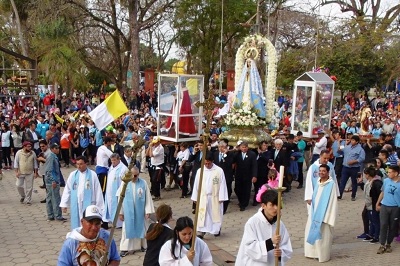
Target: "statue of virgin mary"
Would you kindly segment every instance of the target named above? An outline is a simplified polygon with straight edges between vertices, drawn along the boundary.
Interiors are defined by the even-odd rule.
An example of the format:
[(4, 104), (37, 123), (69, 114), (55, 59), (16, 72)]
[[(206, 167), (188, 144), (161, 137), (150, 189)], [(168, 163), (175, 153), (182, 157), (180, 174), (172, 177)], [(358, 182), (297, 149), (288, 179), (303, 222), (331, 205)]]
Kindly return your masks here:
[(266, 113), (264, 104), (263, 100), (264, 96), (261, 79), (255, 61), (251, 55), (249, 55), (245, 63), (243, 68), (242, 73), (237, 73), (241, 75), (240, 77), (239, 84), (235, 89), (236, 97), (233, 106), (237, 109), (241, 108), (245, 110), (255, 110), (257, 114), (257, 117), (264, 118), (266, 117)]

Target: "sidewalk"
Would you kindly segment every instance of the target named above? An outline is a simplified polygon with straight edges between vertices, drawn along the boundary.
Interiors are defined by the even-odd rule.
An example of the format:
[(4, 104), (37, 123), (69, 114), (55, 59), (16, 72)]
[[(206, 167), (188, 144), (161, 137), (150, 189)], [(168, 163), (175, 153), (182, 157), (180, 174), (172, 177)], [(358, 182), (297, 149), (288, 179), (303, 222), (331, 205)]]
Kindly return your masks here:
[[(4, 178), (0, 182), (0, 265), (7, 266), (56, 265), (57, 258), (65, 237), (66, 233), (70, 231), (69, 215), (64, 216), (69, 220), (64, 223), (56, 221), (46, 222), (46, 205), (38, 202), (45, 197), (45, 191), (38, 188), (42, 179), (36, 179), (34, 188), (38, 192), (33, 194), (33, 206), (20, 205), (19, 198), (15, 185), (14, 171), (3, 171)], [(346, 193), (339, 203), (339, 215), (335, 233), (331, 262), (324, 263), (324, 265), (355, 265), (396, 265), (400, 260), (400, 246), (398, 242), (393, 243), (393, 253), (389, 254), (377, 255), (378, 244), (373, 245), (356, 239), (356, 235), (360, 234), (362, 230), (361, 213), (363, 207), (362, 192), (359, 191), (358, 199), (354, 202), (350, 201), (350, 195)], [(292, 244), (294, 250), (293, 259), (286, 265), (320, 265), (316, 260), (304, 258), (303, 253), (304, 231), (306, 220), (306, 205), (303, 200), (304, 189), (296, 189), (297, 183), (294, 182), (294, 187), (290, 193), (284, 195), (285, 204), (282, 213), (282, 220), (290, 232)], [(238, 211), (237, 200), (233, 194), (233, 199), (224, 218), (221, 236), (206, 235), (204, 239), (235, 256), (241, 241), (244, 225), (249, 217), (257, 211), (258, 207), (250, 207), (243, 212)], [(162, 200), (154, 203), (156, 208), (161, 202), (171, 205), (175, 219), (184, 216), (195, 217), (191, 212), (191, 199), (180, 199), (180, 190), (167, 191), (162, 191)], [(121, 265), (142, 265), (143, 258), (145, 253), (137, 251), (135, 254), (122, 258)], [(116, 230), (115, 238), (118, 248), (121, 235), (121, 230)], [(63, 169), (64, 178), (75, 168)], [(148, 175), (143, 176), (148, 182)], [(175, 222), (171, 222), (172, 228)]]

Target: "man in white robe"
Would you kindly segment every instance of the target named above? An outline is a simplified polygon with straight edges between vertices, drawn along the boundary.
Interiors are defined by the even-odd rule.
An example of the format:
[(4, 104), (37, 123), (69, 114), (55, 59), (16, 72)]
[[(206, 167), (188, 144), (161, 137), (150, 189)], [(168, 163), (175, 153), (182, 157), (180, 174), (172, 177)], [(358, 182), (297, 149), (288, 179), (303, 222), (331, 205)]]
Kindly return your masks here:
[(276, 236), (276, 226), (278, 205), (278, 193), (274, 190), (266, 190), (261, 197), (261, 209), (246, 222), (245, 226), (243, 236), (239, 249), (235, 264), (237, 266), (274, 266), (275, 262), (276, 256), (280, 257), (279, 265), (284, 266), (292, 256), (292, 248), (290, 239), (290, 235), (282, 221), (280, 221), (280, 234)]
[[(155, 212), (154, 207), (149, 188), (145, 180), (139, 177), (139, 170), (136, 166), (131, 169), (132, 177), (132, 182), (128, 183), (124, 200), (119, 217), (123, 221), (120, 248), (120, 256), (123, 257), (127, 256), (129, 252), (134, 253), (134, 251), (139, 250), (145, 251), (147, 247), (147, 243), (144, 237), (149, 225), (149, 218), (150, 214)], [(119, 198), (123, 185), (122, 183), (116, 194)]]
[[(223, 202), (228, 200), (227, 186), (223, 169), (213, 163), (214, 158), (212, 153), (208, 152), (205, 159), (204, 170), (201, 190), (197, 228), (198, 235), (201, 239), (207, 233), (213, 234), (218, 237), (220, 234), (223, 216)], [(191, 198), (195, 202), (197, 201), (201, 169), (198, 169), (196, 176)]]
[(336, 184), (332, 177), (329, 175), (330, 167), (323, 163), (320, 167), (319, 176), (320, 176), (314, 189), (310, 210), (305, 230), (305, 243), (304, 245), (305, 257), (312, 258), (318, 258), (319, 262), (325, 262), (330, 260), (331, 249), (333, 240), (333, 230), (336, 221), (338, 209)]
[(102, 212), (104, 208), (104, 201), (101, 188), (96, 173), (88, 168), (87, 167), (88, 159), (83, 156), (79, 156), (76, 160), (76, 165), (78, 169), (70, 173), (65, 186), (61, 199), (60, 206), (64, 214), (67, 212), (67, 208), (70, 207), (71, 225), (71, 230), (80, 227), (80, 222), (82, 218), (83, 211), (90, 205), (96, 205)]
[[(116, 214), (117, 207), (118, 203), (118, 198), (116, 194), (118, 189), (120, 186), (122, 181), (121, 178), (125, 175), (128, 170), (128, 168), (121, 162), (120, 157), (116, 152), (110, 156), (111, 162), (111, 166), (108, 172), (108, 179), (106, 192), (105, 199), (105, 206), (103, 214), (103, 220), (108, 223), (112, 223)], [(116, 228), (122, 228), (122, 220), (118, 219), (117, 221)]]
[(322, 150), (320, 156), (320, 158), (315, 161), (309, 168), (307, 173), (306, 180), (305, 195), (304, 199), (307, 203), (307, 208), (308, 212), (310, 211), (310, 207), (313, 194), (314, 188), (319, 178), (319, 169), (320, 165), (325, 164), (327, 164), (330, 168), (329, 175), (331, 176), (335, 183), (335, 188), (338, 196), (339, 194), (339, 187), (336, 178), (336, 176), (333, 164), (329, 162), (330, 154), (329, 150)]

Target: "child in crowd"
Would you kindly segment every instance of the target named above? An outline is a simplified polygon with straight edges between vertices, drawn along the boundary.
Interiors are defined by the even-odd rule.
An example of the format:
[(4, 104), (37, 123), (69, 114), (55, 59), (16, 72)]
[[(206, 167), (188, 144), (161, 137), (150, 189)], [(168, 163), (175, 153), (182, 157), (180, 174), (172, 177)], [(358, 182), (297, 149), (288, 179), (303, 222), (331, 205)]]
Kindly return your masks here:
[(279, 180), (279, 175), (278, 171), (274, 168), (270, 168), (268, 174), (268, 182), (262, 186), (261, 187), (258, 192), (256, 198), (257, 202), (260, 202), (261, 204), (261, 196), (266, 190), (270, 189), (274, 189), (278, 188)]
[(367, 237), (362, 241), (368, 241), (372, 244), (378, 243), (379, 241), (380, 224), (379, 217), (379, 212), (376, 211), (376, 203), (379, 197), (382, 185), (381, 178), (377, 175), (377, 171), (374, 166), (370, 166), (364, 170), (364, 175), (366, 179), (366, 182), (364, 186), (365, 205), (367, 212), (369, 224), (369, 232)]
[(399, 175), (400, 169), (398, 165), (392, 165), (388, 167), (388, 178), (385, 179), (382, 186), (382, 190), (376, 204), (376, 210), (380, 212), (380, 238), (379, 240), (381, 244), (376, 254), (391, 253), (392, 251), (391, 244), (394, 238), (397, 233), (398, 227), (398, 219), (400, 211), (400, 179)]

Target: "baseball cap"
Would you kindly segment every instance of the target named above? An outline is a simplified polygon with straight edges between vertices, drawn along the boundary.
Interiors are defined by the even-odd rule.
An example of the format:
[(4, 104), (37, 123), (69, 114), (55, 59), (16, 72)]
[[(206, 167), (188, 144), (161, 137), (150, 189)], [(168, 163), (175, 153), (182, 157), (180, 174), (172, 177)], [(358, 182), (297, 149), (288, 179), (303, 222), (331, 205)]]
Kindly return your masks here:
[(88, 221), (95, 219), (99, 219), (102, 220), (102, 216), (99, 208), (95, 205), (91, 205), (87, 207), (83, 213), (83, 219), (87, 220)]
[(320, 128), (317, 132), (317, 134), (325, 134), (325, 131), (321, 129)]

